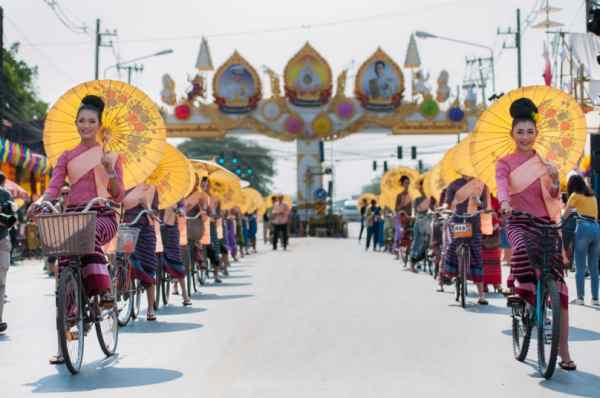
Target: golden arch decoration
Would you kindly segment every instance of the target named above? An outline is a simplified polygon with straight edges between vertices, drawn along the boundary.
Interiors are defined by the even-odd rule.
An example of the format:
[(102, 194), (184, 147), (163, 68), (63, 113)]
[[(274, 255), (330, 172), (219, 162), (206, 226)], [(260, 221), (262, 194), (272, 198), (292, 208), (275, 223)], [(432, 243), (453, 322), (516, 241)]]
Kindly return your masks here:
[(378, 48), (371, 57), (364, 62), (359, 69), (355, 81), (355, 95), (365, 109), (376, 112), (387, 111), (391, 111), (400, 106), (403, 98), (404, 88), (404, 77), (400, 68), (392, 58), (387, 55), (381, 48)]
[(213, 79), (213, 91), (214, 101), (222, 112), (233, 114), (247, 113), (255, 109), (262, 97), (262, 91), (261, 82), (258, 73), (236, 50), (231, 57), (217, 70)]
[(285, 94), (291, 103), (298, 106), (311, 107), (317, 107), (327, 104), (332, 94), (332, 72), (330, 67), (326, 60), (307, 42), (302, 49), (295, 54), (287, 64), (284, 71)]

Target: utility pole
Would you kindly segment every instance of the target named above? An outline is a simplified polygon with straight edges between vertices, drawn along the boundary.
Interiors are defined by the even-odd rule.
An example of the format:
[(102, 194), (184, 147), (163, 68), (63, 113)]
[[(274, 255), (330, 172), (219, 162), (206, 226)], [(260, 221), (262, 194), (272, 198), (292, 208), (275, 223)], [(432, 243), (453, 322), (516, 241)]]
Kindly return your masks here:
[[(466, 68), (468, 76), (463, 82), (463, 87), (469, 87), (473, 86), (481, 89), (482, 102), (485, 106), (487, 100), (486, 93), (487, 82), (490, 78), (490, 73), (493, 73), (493, 63), (494, 61), (492, 57), (480, 58), (466, 58)], [(485, 65), (485, 64), (490, 66), (486, 70)], [(476, 74), (474, 68), (479, 69)], [(487, 73), (483, 72), (485, 68)]]
[(141, 65), (135, 64), (133, 65), (125, 66), (117, 65), (117, 70), (127, 70), (128, 78), (128, 83), (131, 84), (132, 76), (133, 72), (143, 72), (145, 66)]
[(521, 53), (522, 45), (521, 21), (520, 14), (520, 9), (516, 9), (516, 30), (514, 31), (509, 27), (508, 29), (503, 31), (498, 28), (497, 33), (499, 35), (506, 35), (513, 36), (514, 41), (513, 45), (508, 45), (505, 43), (503, 43), (503, 49), (517, 49), (517, 67), (518, 87), (522, 87), (522, 51)]
[(4, 114), (5, 102), (4, 93), (6, 92), (4, 87), (4, 48), (3, 35), (4, 33), (3, 28), (3, 24), (4, 12), (2, 6), (0, 6), (0, 130), (4, 130)]
[(112, 47), (114, 42), (110, 41), (107, 43), (103, 43), (103, 36), (109, 37), (113, 37), (117, 35), (117, 31), (113, 29), (113, 32), (109, 32), (108, 30), (103, 33), (100, 32), (100, 28), (101, 24), (100, 19), (96, 19), (95, 47), (95, 75), (94, 73), (95, 81), (99, 79), (100, 47)]

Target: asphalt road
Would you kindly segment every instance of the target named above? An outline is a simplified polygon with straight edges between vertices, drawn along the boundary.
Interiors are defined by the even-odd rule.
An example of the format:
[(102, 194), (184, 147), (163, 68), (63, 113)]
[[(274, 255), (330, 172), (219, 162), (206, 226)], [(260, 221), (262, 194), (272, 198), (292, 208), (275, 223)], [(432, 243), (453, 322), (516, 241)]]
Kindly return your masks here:
[(488, 308), (470, 304), (465, 311), (456, 305), (451, 293), (436, 293), (432, 278), (424, 274), (415, 275), (406, 271), (388, 255), (364, 251), (354, 239), (296, 239), (288, 252), (273, 252), (262, 246), (259, 254), (248, 257), (234, 267), (222, 286), (208, 286), (194, 296), (192, 308), (182, 308), (179, 297), (158, 313), (158, 322), (137, 321), (121, 330), (118, 356), (104, 359), (93, 333), (86, 341), (84, 368), (78, 376), (70, 376), (65, 367), (48, 365), (47, 359), (55, 350), (53, 281), (41, 273), (41, 262), (28, 262), (10, 269), (8, 281), (9, 300), (5, 317), (9, 324), (8, 334), (0, 337), (0, 398), (40, 395), (91, 397), (281, 397), (508, 397), (600, 397), (600, 311), (591, 307), (572, 307), (571, 350), (580, 370), (571, 374), (559, 369), (551, 381), (538, 378), (535, 369), (536, 348), (532, 347), (527, 364), (519, 363), (512, 358), (509, 312), (502, 297), (492, 296)]

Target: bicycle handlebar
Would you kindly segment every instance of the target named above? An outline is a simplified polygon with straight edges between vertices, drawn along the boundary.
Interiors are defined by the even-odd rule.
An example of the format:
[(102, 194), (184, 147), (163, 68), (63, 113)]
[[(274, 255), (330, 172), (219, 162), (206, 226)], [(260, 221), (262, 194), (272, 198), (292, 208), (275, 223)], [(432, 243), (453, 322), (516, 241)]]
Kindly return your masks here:
[(138, 213), (134, 219), (134, 220), (128, 223), (121, 223), (121, 225), (130, 226), (137, 224), (142, 217), (142, 216), (147, 215), (149, 216), (156, 221), (160, 222), (161, 223), (160, 219), (156, 215), (152, 209), (144, 209)]

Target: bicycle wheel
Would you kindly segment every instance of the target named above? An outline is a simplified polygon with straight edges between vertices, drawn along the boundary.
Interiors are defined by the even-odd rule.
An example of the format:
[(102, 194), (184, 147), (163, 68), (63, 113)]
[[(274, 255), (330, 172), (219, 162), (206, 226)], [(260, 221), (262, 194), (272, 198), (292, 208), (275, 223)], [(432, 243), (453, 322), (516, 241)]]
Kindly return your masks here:
[(462, 285), (461, 294), (461, 305), (463, 309), (466, 305), (466, 298), (468, 291), (468, 271), (470, 267), (470, 250), (468, 246), (464, 246), (462, 269), (461, 270), (461, 287)]
[(131, 318), (134, 304), (133, 294), (131, 294), (131, 287), (132, 283), (131, 278), (131, 270), (122, 263), (117, 266), (114, 278), (116, 286), (116, 294), (115, 298), (117, 307), (118, 319), (119, 326), (126, 326)]
[[(167, 306), (169, 302), (171, 283), (171, 279), (169, 275), (163, 270), (162, 287), (162, 295), (163, 305)], [(157, 299), (158, 301), (158, 297), (157, 295)]]
[(85, 330), (84, 332), (83, 293), (83, 288), (78, 275), (69, 266), (61, 271), (57, 291), (57, 331), (60, 348), (64, 358), (66, 366), (73, 375), (80, 371), (83, 360)]
[(110, 308), (106, 308), (100, 305), (100, 299), (98, 296), (93, 305), (96, 314), (95, 325), (96, 332), (99, 343), (102, 350), (107, 357), (111, 356), (116, 352), (116, 348), (118, 344), (118, 331), (119, 327), (117, 314), (116, 303)]
[(141, 306), (142, 290), (143, 290), (141, 284), (139, 280), (135, 279), (132, 284), (133, 288), (133, 299), (134, 301), (132, 311), (132, 317), (133, 319), (137, 319), (139, 315)]
[(522, 362), (526, 359), (529, 348), (532, 333), (533, 323), (530, 313), (525, 309), (525, 304), (522, 302), (518, 304), (516, 303), (511, 305), (512, 309), (512, 328), (513, 348), (513, 352), (515, 359)]
[(537, 313), (538, 314), (537, 323), (538, 355), (538, 371), (546, 379), (552, 378), (556, 365), (560, 335), (560, 320), (561, 314), (560, 299), (555, 279), (547, 278), (543, 282), (541, 299)]

